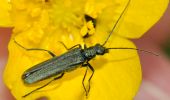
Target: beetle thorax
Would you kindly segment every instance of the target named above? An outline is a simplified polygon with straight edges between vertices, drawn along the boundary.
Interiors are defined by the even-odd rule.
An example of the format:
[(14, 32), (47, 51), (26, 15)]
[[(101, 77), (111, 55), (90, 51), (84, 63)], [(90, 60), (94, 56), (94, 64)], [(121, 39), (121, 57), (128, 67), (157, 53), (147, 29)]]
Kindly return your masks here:
[(102, 55), (106, 53), (105, 50), (106, 50), (105, 47), (101, 46), (103, 45), (97, 44), (94, 46), (90, 47), (86, 49), (84, 49), (84, 53), (83, 51), (85, 57), (89, 59), (91, 59), (95, 57), (97, 55)]

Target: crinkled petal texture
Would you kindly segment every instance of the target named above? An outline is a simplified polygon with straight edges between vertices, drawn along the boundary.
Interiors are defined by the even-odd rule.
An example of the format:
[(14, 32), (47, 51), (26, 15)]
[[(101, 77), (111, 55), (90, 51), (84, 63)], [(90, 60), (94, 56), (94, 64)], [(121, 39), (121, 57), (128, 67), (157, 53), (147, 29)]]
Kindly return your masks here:
[(11, 23), (10, 15), (9, 11), (11, 6), (9, 2), (7, 1), (9, 0), (0, 0), (1, 4), (0, 2), (0, 14), (1, 12), (0, 17), (0, 26), (2, 26), (7, 27), (12, 26), (12, 21)]
[[(17, 100), (34, 100), (40, 98), (47, 98), (50, 100), (81, 100), (85, 99), (92, 100), (132, 100), (139, 88), (141, 80), (141, 69), (139, 59), (136, 51), (130, 50), (111, 50), (106, 54), (102, 56), (97, 56), (88, 62), (94, 67), (95, 71), (90, 83), (91, 87), (88, 97), (85, 96), (85, 91), (83, 87), (82, 82), (86, 69), (86, 67), (79, 67), (75, 71), (66, 72), (62, 78), (55, 81), (40, 90), (36, 91), (24, 98), (22, 96), (43, 85), (53, 79), (54, 77), (45, 80), (37, 83), (28, 85), (23, 82), (21, 77), (25, 70), (39, 63), (51, 58), (51, 57), (47, 52), (35, 50), (28, 51), (18, 45), (14, 41), (14, 39), (20, 44), (26, 48), (38, 48), (50, 50), (58, 56), (62, 55), (63, 53), (67, 51), (59, 41), (63, 42), (68, 48), (78, 44), (87, 44), (88, 48), (96, 43), (103, 43), (106, 39), (109, 33), (128, 2), (127, 0), (12, 0), (11, 2), (12, 6), (11, 13), (13, 23), (15, 27), (13, 31), (14, 33), (9, 44), (9, 58), (4, 74), (4, 81), (11, 91)], [(156, 1), (152, 0), (148, 1), (136, 0), (132, 0), (112, 35), (111, 36), (105, 47), (136, 47), (128, 38), (136, 38), (141, 36), (145, 32), (161, 17), (167, 6), (169, 0), (158, 0)], [(82, 33), (88, 33), (88, 28), (94, 25), (87, 25), (85, 18), (85, 15), (91, 16), (94, 19), (96, 19), (96, 29), (91, 28), (93, 34), (87, 38), (82, 38)], [(85, 81), (86, 88), (88, 86), (88, 80), (92, 72), (89, 68)], [(149, 8), (146, 10), (143, 8)]]

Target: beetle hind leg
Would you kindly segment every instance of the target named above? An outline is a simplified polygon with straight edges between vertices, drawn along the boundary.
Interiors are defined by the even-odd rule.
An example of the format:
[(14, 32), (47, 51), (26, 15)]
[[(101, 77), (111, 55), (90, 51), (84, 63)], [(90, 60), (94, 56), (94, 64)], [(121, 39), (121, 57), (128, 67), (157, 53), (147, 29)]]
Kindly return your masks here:
[(50, 51), (45, 49), (35, 48), (27, 48), (18, 43), (14, 38), (14, 43), (15, 43), (22, 48), (28, 51), (38, 50), (36, 51), (40, 50), (38, 51), (45, 51), (49, 53), (52, 57), (55, 57), (56, 55)]
[(50, 84), (52, 82), (63, 77), (64, 73), (60, 74), (62, 75), (56, 77), (44, 85), (38, 88), (37, 88), (34, 90), (28, 93), (21, 97), (24, 97), (22, 98), (26, 97), (34, 92), (43, 88)]

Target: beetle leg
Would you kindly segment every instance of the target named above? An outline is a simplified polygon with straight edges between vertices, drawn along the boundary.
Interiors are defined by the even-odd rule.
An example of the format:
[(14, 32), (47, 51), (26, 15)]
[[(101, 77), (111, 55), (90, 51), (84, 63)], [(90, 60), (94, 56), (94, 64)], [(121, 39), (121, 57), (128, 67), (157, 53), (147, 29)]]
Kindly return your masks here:
[(59, 76), (55, 77), (55, 78), (44, 85), (38, 88), (37, 88), (34, 90), (28, 93), (21, 97), (25, 97), (31, 94), (36, 91), (41, 89), (42, 88), (46, 87), (48, 85), (52, 82), (63, 77), (64, 73), (63, 73)]
[(75, 45), (70, 48), (67, 47), (63, 42), (59, 41), (58, 42), (60, 43), (64, 46), (66, 50), (70, 50), (78, 46), (80, 48), (82, 48), (80, 44)]
[(84, 45), (84, 49), (87, 49), (87, 47), (85, 43)]
[(94, 68), (87, 62), (88, 67), (89, 67), (92, 72), (92, 73), (88, 81), (89, 83), (89, 85), (88, 94), (90, 90), (90, 82), (92, 77), (93, 77), (95, 69), (94, 71)]
[(78, 45), (75, 45), (68, 49), (69, 50), (70, 50), (78, 46), (80, 48), (82, 48), (80, 44), (76, 44)]
[(55, 57), (56, 55), (50, 51), (45, 49), (35, 48), (29, 48), (31, 49), (26, 48), (20, 44), (14, 39), (14, 42), (19, 46), (24, 49), (28, 51), (36, 50), (39, 51), (37, 50), (41, 51), (45, 51), (49, 53), (52, 57)]
[(86, 93), (86, 97), (88, 94), (88, 93), (84, 83), (85, 77), (86, 79), (87, 71), (88, 69), (87, 64), (83, 64), (82, 66), (86, 66), (86, 71), (83, 78), (82, 83), (84, 89)]
[[(93, 77), (94, 71), (95, 71), (94, 68), (90, 64), (90, 63), (87, 62), (86, 64), (84, 64), (82, 66), (86, 66), (87, 68), (82, 82), (83, 83), (83, 86), (86, 92), (86, 96), (87, 96), (90, 90), (90, 82), (92, 77)], [(88, 90), (86, 90), (85, 86), (84, 86), (84, 81), (87, 73), (87, 69), (90, 68), (91, 71), (92, 71), (92, 73), (88, 81), (89, 84), (89, 87)], [(88, 67), (87, 67), (88, 66)]]

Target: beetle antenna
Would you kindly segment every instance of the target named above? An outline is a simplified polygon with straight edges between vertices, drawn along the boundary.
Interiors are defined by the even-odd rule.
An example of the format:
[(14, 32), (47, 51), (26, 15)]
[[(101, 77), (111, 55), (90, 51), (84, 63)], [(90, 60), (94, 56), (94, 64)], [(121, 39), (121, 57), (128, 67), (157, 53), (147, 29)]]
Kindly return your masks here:
[(155, 56), (159, 56), (159, 55), (153, 52), (146, 50), (134, 48), (106, 48), (106, 50), (113, 49), (121, 49), (134, 50), (143, 52), (154, 55)]
[(110, 37), (117, 25), (119, 21), (125, 12), (129, 5), (131, 0), (128, 0), (128, 2), (121, 14), (116, 22), (109, 35), (105, 41), (102, 46), (104, 46), (106, 44)]

